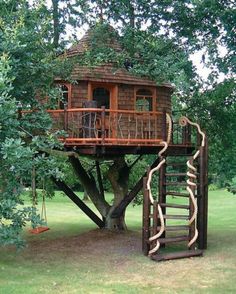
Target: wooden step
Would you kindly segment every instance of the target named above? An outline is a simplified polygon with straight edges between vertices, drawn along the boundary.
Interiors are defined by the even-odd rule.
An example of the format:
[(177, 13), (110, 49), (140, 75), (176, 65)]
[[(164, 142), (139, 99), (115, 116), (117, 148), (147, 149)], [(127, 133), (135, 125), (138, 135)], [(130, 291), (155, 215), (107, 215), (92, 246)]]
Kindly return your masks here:
[(167, 186), (187, 186), (187, 183), (185, 182), (165, 182), (164, 185)]
[(169, 215), (163, 215), (163, 218), (166, 219), (174, 219), (185, 220), (189, 220), (189, 216), (187, 215), (171, 215), (167, 214)]
[(166, 191), (165, 195), (166, 194), (167, 195), (174, 196), (185, 197), (189, 197), (189, 194), (185, 193), (178, 192), (174, 191)]
[(160, 262), (159, 261), (173, 260), (176, 259), (187, 258), (201, 256), (203, 255), (203, 251), (198, 249), (196, 250), (190, 250), (175, 252), (171, 253), (167, 253), (152, 255), (151, 258), (152, 260)]
[(185, 241), (189, 241), (189, 236), (185, 235), (181, 236), (173, 237), (163, 238), (159, 238), (158, 240), (160, 244), (173, 243)]
[[(177, 231), (188, 230), (189, 228), (189, 226), (187, 225), (174, 225), (172, 226), (167, 226), (165, 227), (165, 231), (169, 232), (170, 231)], [(159, 225), (157, 228), (158, 232), (161, 228)]]
[(188, 205), (177, 204), (169, 203), (160, 203), (161, 208), (162, 207), (175, 208), (185, 209), (189, 209), (191, 207)]
[(187, 168), (187, 159), (186, 162), (167, 162), (165, 163), (169, 166), (186, 166)]
[(179, 173), (175, 172), (177, 173), (165, 173), (165, 176), (169, 176), (171, 177), (174, 176), (172, 177), (177, 176), (175, 177), (183, 176), (187, 176), (187, 174), (185, 173)]

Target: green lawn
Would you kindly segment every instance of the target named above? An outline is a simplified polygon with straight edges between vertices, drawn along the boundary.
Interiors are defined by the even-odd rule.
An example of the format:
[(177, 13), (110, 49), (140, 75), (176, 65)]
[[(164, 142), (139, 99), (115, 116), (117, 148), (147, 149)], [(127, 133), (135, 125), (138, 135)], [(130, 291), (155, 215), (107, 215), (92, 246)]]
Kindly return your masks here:
[(0, 294), (14, 293), (18, 294), (29, 293), (152, 293), (236, 293), (236, 196), (224, 191), (209, 192), (209, 247), (202, 258), (186, 259), (156, 263), (141, 254), (141, 206), (129, 207), (126, 217), (130, 232), (115, 234), (96, 229), (95, 225), (68, 199), (60, 195), (53, 199), (47, 201), (47, 212), (50, 231), (37, 235), (30, 235), (27, 228), (25, 234), (29, 245), (22, 251), (16, 252), (11, 248), (1, 249), (0, 262)]

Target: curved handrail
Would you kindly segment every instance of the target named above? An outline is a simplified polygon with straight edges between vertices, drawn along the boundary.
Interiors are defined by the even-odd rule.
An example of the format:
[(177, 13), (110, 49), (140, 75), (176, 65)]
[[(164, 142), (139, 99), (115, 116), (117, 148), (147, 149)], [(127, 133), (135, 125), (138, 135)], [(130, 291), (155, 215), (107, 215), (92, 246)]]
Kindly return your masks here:
[[(149, 239), (150, 242), (156, 240), (156, 246), (150, 250), (149, 249), (148, 255), (152, 255), (153, 254), (158, 250), (160, 246), (160, 241), (159, 243), (158, 238), (162, 235), (165, 230), (165, 225), (164, 218), (161, 207), (159, 203), (157, 203), (157, 206), (161, 224), (161, 227), (159, 232), (151, 237)], [(150, 201), (153, 205), (154, 201), (154, 200), (151, 189), (151, 183), (153, 174), (160, 169), (162, 165), (167, 161), (164, 157), (159, 163), (157, 166), (150, 170), (147, 181), (147, 188)], [(169, 142), (170, 142), (172, 130), (172, 121), (170, 116), (167, 112), (166, 117), (166, 119), (168, 124), (167, 141), (163, 141), (159, 144), (164, 146), (163, 147), (159, 152), (158, 155), (160, 158), (162, 154), (167, 150)]]
[[(191, 162), (190, 158), (187, 162), (187, 168), (188, 166), (189, 170), (187, 173), (188, 178), (187, 181), (187, 185), (186, 189), (189, 193), (190, 197), (193, 207), (193, 213), (190, 219), (189, 220), (189, 225), (191, 225), (195, 220), (195, 233), (191, 240), (189, 241), (188, 246), (189, 247), (190, 247), (194, 244), (198, 237), (197, 222), (197, 216), (198, 208), (197, 201), (191, 188), (189, 187), (194, 187), (194, 189), (197, 185), (193, 180), (197, 178), (195, 174), (196, 170), (196, 169)], [(203, 132), (198, 124), (191, 121), (186, 117), (182, 116), (179, 120), (179, 124), (182, 126), (187, 126), (185, 125), (189, 124), (196, 127), (198, 132), (202, 137), (201, 143), (201, 147), (205, 147), (205, 133)], [(199, 151), (198, 149), (192, 157), (192, 161), (195, 161), (198, 157), (200, 153), (200, 149)]]

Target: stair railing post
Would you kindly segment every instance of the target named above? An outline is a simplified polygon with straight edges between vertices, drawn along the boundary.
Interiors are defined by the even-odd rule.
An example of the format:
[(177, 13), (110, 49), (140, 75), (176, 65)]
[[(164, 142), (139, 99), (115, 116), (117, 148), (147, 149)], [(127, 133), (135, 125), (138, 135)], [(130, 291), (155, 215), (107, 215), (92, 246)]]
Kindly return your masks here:
[(150, 235), (150, 205), (151, 205), (149, 196), (149, 192), (147, 189), (147, 177), (144, 177), (143, 180), (143, 220), (142, 239), (142, 248), (143, 254), (147, 256), (150, 249), (150, 245), (148, 242)]
[[(165, 204), (166, 202), (166, 163), (165, 163), (160, 167), (159, 172), (159, 188), (158, 203)], [(166, 207), (162, 207), (162, 212), (164, 216), (166, 213)], [(159, 237), (161, 238), (165, 238), (165, 232), (163, 232), (163, 234)], [(165, 247), (165, 244), (161, 244), (161, 247)], [(160, 160), (161, 161), (165, 158), (163, 157), (161, 157)], [(159, 226), (160, 224), (160, 219), (158, 224)], [(166, 220), (164, 220), (165, 224), (166, 226)]]
[[(195, 230), (196, 220), (194, 220), (189, 227), (189, 236), (190, 240), (194, 237), (195, 233)], [(189, 213), (189, 219), (191, 218), (194, 212), (194, 206), (192, 202), (190, 196), (189, 198), (189, 208), (190, 206)], [(196, 187), (188, 185), (191, 190), (194, 196), (195, 196), (195, 193)], [(194, 242), (189, 249), (195, 249), (195, 242)], [(193, 165), (193, 159), (189, 159), (191, 160), (189, 162), (192, 167)], [(189, 172), (193, 173), (193, 171), (189, 169)], [(190, 180), (193, 181), (193, 179)]]
[[(151, 236), (157, 235), (158, 231), (157, 227), (160, 226), (159, 217), (158, 208), (158, 204), (157, 200), (154, 200), (153, 207), (152, 215), (153, 215), (152, 232)], [(156, 245), (154, 241), (152, 245), (151, 243), (151, 250)]]
[(201, 146), (200, 148), (199, 165), (199, 183), (198, 214), (198, 220), (197, 224), (199, 235), (198, 241), (198, 245), (199, 249), (206, 249), (207, 247), (207, 229), (208, 207), (208, 155), (208, 147), (207, 138), (205, 141), (205, 147)]
[(191, 143), (191, 125), (188, 124), (182, 128), (182, 144), (185, 145), (190, 145)]

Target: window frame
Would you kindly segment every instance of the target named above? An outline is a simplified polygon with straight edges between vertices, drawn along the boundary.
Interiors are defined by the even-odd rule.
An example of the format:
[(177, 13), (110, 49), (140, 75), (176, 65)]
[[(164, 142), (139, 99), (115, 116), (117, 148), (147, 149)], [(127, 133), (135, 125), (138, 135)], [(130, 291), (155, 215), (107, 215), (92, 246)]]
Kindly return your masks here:
[[(139, 113), (147, 112), (147, 113), (151, 112), (155, 112), (156, 110), (156, 92), (154, 88), (147, 87), (143, 86), (144, 87), (140, 86), (141, 87), (135, 87), (134, 90), (134, 98), (135, 96), (134, 103), (134, 108), (136, 112), (141, 112)], [(146, 97), (147, 98), (151, 98), (151, 110), (137, 110), (137, 103), (138, 99), (136, 98), (142, 98), (144, 101)], [(138, 90), (139, 92), (140, 90), (144, 90), (150, 92), (150, 95), (143, 95), (138, 94)], [(149, 101), (147, 99), (145, 100)]]
[[(68, 95), (67, 108), (71, 108), (71, 95), (72, 85), (69, 83), (59, 82), (55, 85), (58, 87), (66, 86), (68, 90)], [(58, 109), (62, 110), (64, 108), (60, 108), (60, 98), (58, 98), (57, 106), (57, 110)]]

